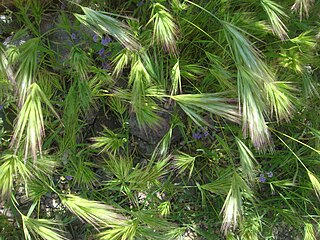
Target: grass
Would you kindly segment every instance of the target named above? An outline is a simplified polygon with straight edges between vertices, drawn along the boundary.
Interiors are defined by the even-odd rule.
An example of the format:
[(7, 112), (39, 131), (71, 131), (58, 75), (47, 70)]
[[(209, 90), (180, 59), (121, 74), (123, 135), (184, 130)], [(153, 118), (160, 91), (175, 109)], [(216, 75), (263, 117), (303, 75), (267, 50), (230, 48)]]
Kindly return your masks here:
[[(15, 2), (16, 9), (1, 14), (11, 14), (14, 28), (4, 25), (1, 35), (0, 58), (0, 197), (4, 212), (0, 214), (0, 239), (218, 239), (281, 239), (285, 234), (305, 240), (319, 238), (320, 158), (319, 85), (319, 5), (317, 1), (303, 0), (275, 2), (270, 0), (252, 1), (161, 1), (85, 1), (80, 4), (69, 2), (58, 5), (29, 0)], [(48, 23), (47, 18), (57, 21)]]

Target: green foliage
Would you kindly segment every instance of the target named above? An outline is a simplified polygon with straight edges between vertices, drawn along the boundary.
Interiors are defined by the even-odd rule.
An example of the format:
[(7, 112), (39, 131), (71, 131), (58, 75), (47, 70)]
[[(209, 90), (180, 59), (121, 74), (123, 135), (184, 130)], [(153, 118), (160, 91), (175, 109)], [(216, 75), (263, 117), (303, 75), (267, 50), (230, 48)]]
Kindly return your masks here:
[(36, 160), (38, 152), (39, 151), (41, 155), (42, 144), (42, 140), (44, 133), (44, 125), (42, 109), (41, 102), (46, 103), (51, 110), (56, 113), (52, 106), (50, 102), (37, 84), (33, 82), (28, 89), (28, 96), (26, 99), (18, 116), (18, 120), (14, 129), (14, 133), (12, 139), (12, 146), (14, 146), (16, 152), (18, 151), (21, 145), (22, 139), (25, 142), (24, 147), (25, 159), (27, 158), (29, 149), (31, 149), (31, 153), (34, 160)]
[(4, 155), (1, 160), (0, 173), (0, 180), (1, 196), (4, 198), (9, 197), (11, 196), (14, 184), (14, 176), (18, 175), (19, 174), (25, 182), (31, 175), (31, 173), (23, 163), (19, 157), (14, 155)]
[(66, 195), (60, 195), (60, 198), (63, 204), (73, 213), (81, 219), (87, 222), (96, 227), (101, 227), (103, 226), (108, 227), (124, 223), (125, 219), (123, 216), (115, 212), (116, 209), (110, 206), (94, 201), (87, 200), (71, 194)]
[(46, 219), (33, 219), (22, 215), (22, 217), (24, 232), (25, 239), (29, 240), (34, 239), (42, 239), (55, 240), (59, 240), (68, 239), (59, 234), (60, 230), (59, 229), (54, 227), (54, 223)]
[(280, 5), (272, 1), (268, 0), (261, 0), (261, 3), (269, 18), (274, 34), (278, 36), (281, 40), (284, 40), (288, 38), (287, 32), (288, 30), (285, 24), (283, 23), (282, 18), (288, 18), (288, 17), (285, 13)]
[(241, 171), (249, 183), (253, 183), (254, 178), (257, 174), (255, 165), (257, 162), (253, 154), (250, 150), (240, 139), (236, 138), (236, 142), (238, 146), (239, 152), (240, 157)]
[(114, 37), (125, 47), (131, 50), (138, 50), (139, 46), (134, 37), (130, 32), (127, 25), (120, 21), (112, 17), (107, 15), (102, 12), (95, 11), (89, 8), (85, 7), (81, 7), (81, 8), (85, 15), (75, 14), (76, 18), (82, 23), (89, 27), (91, 29), (98, 34), (102, 36), (103, 34), (107, 33)]
[(177, 27), (174, 22), (172, 16), (168, 11), (162, 4), (158, 3), (154, 3), (152, 9), (151, 17), (149, 21), (149, 22), (153, 21), (154, 28), (153, 29), (154, 38), (164, 49), (164, 50), (174, 54), (177, 50), (176, 46), (177, 36)]
[(236, 106), (227, 103), (228, 99), (224, 97), (222, 93), (217, 94), (182, 94), (174, 96), (171, 96), (171, 99), (175, 100), (188, 116), (196, 123), (201, 127), (205, 121), (197, 111), (202, 110), (215, 114), (219, 116), (224, 117), (229, 120), (236, 122), (238, 122), (238, 112)]
[(93, 138), (94, 143), (92, 145), (93, 148), (102, 148), (101, 152), (111, 152), (114, 154), (116, 154), (121, 148), (123, 149), (125, 144), (127, 141), (124, 135), (118, 134), (106, 128), (104, 128), (104, 133), (102, 136)]
[(45, 1), (18, 0), (13, 2), (14, 8), (1, 13), (1, 19), (0, 75), (0, 239), (112, 239), (116, 240), (151, 239), (279, 239), (292, 228), (289, 238), (319, 239), (320, 160), (319, 81), (319, 2), (310, 0), (280, 1), (265, 0), (255, 1), (198, 0), (102, 1)]
[(239, 174), (234, 173), (231, 180), (231, 184), (230, 189), (226, 198), (222, 209), (223, 213), (223, 220), (221, 228), (226, 234), (231, 227), (234, 229), (236, 228), (238, 223), (239, 219), (241, 219), (243, 214), (242, 211), (242, 198), (243, 200), (245, 193), (248, 197), (252, 197), (252, 194), (250, 189), (243, 179), (238, 175)]

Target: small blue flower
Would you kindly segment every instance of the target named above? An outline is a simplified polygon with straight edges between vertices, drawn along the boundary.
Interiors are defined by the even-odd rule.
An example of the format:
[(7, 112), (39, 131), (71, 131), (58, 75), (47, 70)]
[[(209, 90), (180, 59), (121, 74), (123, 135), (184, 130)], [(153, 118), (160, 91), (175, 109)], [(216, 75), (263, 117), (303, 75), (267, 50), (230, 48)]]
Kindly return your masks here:
[(98, 53), (101, 57), (104, 55), (104, 50), (105, 52), (104, 48), (103, 48), (99, 50)]
[(203, 134), (204, 138), (205, 137), (209, 136), (209, 131), (205, 131)]
[(73, 177), (69, 175), (65, 176), (65, 178), (69, 181), (73, 179)]
[(110, 37), (106, 37), (101, 40), (101, 44), (105, 46), (112, 41)]
[(76, 34), (74, 33), (71, 34), (71, 39), (74, 40), (76, 39)]
[(102, 64), (102, 68), (106, 70), (110, 70), (111, 66), (106, 62), (103, 62)]
[(103, 58), (104, 59), (110, 56), (111, 56), (112, 53), (110, 52), (105, 52), (104, 49), (102, 49), (98, 52), (102, 59)]
[(273, 176), (273, 172), (271, 171), (267, 173), (267, 176), (270, 178), (274, 177)]
[(0, 105), (0, 112), (3, 108), (3, 105)]
[(137, 3), (137, 7), (139, 7), (143, 6), (144, 2), (143, 1), (140, 1)]
[(266, 181), (266, 177), (265, 179), (264, 174), (260, 174), (259, 181), (261, 182), (265, 182)]
[(98, 35), (96, 33), (93, 37), (93, 40), (95, 43), (98, 42)]
[(202, 134), (198, 132), (194, 132), (192, 135), (193, 138), (197, 140), (200, 140), (202, 138)]
[(63, 2), (62, 1), (61, 8), (62, 10), (66, 9), (66, 4)]

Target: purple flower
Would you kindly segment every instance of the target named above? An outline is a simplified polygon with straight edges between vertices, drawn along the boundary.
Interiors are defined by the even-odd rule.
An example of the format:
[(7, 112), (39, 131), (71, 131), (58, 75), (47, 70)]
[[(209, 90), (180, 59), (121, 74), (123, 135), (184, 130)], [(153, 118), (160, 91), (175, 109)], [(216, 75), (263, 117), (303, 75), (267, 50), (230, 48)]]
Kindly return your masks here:
[(73, 177), (69, 175), (65, 176), (65, 178), (69, 181), (73, 179)]
[(0, 112), (3, 108), (3, 105), (0, 105)]
[[(99, 54), (103, 59), (105, 58), (111, 56), (111, 52), (106, 52), (105, 51), (103, 53), (100, 54), (99, 52)], [(100, 52), (100, 51), (99, 51)]]
[(98, 53), (102, 58), (103, 55), (105, 50), (103, 49), (105, 48), (103, 48), (99, 50)]
[(197, 140), (200, 140), (202, 138), (202, 134), (198, 132), (194, 132), (192, 135), (193, 138)]
[(111, 66), (106, 62), (103, 62), (102, 64), (102, 68), (106, 70), (110, 70)]
[(273, 176), (273, 172), (271, 171), (267, 173), (267, 176), (270, 178), (274, 177)]
[(205, 137), (209, 136), (209, 131), (207, 131), (203, 133), (204, 138)]
[(101, 44), (105, 46), (109, 43), (111, 42), (111, 38), (110, 37), (106, 37), (101, 40)]
[(95, 43), (98, 42), (98, 35), (96, 33), (93, 37), (93, 40)]
[(62, 1), (61, 8), (62, 10), (66, 9), (66, 4), (63, 2)]
[(266, 177), (265, 179), (264, 174), (260, 174), (259, 181), (261, 182), (265, 182), (266, 181)]
[(76, 34), (74, 33), (71, 34), (71, 39), (74, 40), (76, 39)]

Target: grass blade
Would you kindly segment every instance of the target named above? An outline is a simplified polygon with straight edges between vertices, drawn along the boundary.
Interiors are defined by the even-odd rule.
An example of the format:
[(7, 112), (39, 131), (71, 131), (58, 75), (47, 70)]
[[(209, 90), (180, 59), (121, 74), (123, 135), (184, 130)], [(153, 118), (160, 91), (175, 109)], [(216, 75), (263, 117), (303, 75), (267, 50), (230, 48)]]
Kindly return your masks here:
[(77, 19), (82, 23), (101, 36), (106, 33), (110, 35), (116, 39), (126, 48), (132, 51), (137, 50), (140, 48), (139, 44), (132, 33), (130, 31), (128, 26), (122, 22), (110, 16), (109, 17), (107, 12), (102, 12), (96, 11), (86, 7), (81, 7), (85, 15), (74, 14)]

